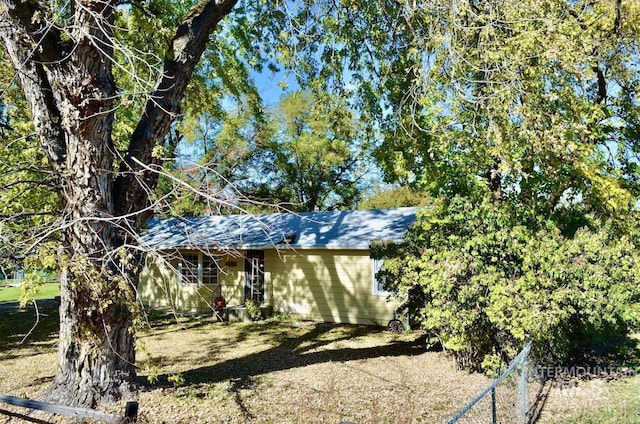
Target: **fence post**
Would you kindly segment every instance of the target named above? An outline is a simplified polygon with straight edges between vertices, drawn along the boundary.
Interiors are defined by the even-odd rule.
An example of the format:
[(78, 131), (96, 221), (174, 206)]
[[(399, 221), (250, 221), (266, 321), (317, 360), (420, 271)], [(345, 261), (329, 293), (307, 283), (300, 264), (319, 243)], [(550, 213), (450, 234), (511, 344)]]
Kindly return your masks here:
[(496, 391), (494, 386), (491, 391), (492, 411), (492, 422), (493, 424), (497, 424), (497, 414), (496, 395)]
[(521, 403), (521, 415), (522, 423), (525, 424), (527, 423), (527, 365), (527, 361), (528, 355), (524, 357), (522, 363), (522, 368), (520, 378)]
[[(526, 364), (526, 360), (530, 350), (532, 342), (528, 341), (522, 350), (509, 364), (502, 374), (487, 388), (461, 410), (457, 413), (455, 417), (448, 421), (448, 424), (454, 424), (483, 398), (491, 391), (492, 403), (493, 424), (497, 424), (497, 409), (495, 396), (495, 391), (496, 387), (521, 365)], [(525, 411), (525, 418), (526, 416), (526, 397), (525, 400), (522, 404)]]
[(125, 410), (123, 422), (128, 424), (129, 423), (136, 423), (137, 421), (138, 406), (138, 402), (134, 401), (128, 401), (125, 406)]

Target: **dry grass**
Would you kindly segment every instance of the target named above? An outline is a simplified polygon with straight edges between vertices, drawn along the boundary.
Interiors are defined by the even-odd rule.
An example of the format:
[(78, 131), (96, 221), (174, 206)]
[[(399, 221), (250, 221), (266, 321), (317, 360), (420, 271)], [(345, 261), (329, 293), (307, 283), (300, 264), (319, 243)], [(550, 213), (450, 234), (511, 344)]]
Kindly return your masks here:
[[(179, 325), (173, 319), (156, 317), (153, 328), (141, 335), (140, 341), (146, 351), (155, 356), (155, 371), (140, 371), (140, 380), (143, 386), (138, 397), (141, 423), (333, 423), (347, 421), (358, 423), (444, 423), (491, 382), (486, 376), (458, 371), (444, 353), (426, 351), (415, 343), (416, 333), (396, 335), (368, 327), (270, 320), (263, 323), (221, 324), (210, 318), (182, 319)], [(6, 338), (0, 346), (0, 393), (38, 398), (41, 391), (50, 383), (55, 371), (55, 311), (42, 319), (41, 325), (26, 344), (18, 345), (19, 333), (26, 332), (33, 320), (32, 311), (1, 314), (0, 331), (4, 335), (10, 326), (15, 336)], [(540, 423), (565, 422), (637, 422), (640, 409), (637, 400), (640, 379), (635, 377), (620, 382), (608, 383), (597, 381), (566, 389), (549, 387)], [(518, 389), (505, 389), (499, 393), (500, 422), (510, 422)], [(485, 399), (463, 422), (491, 422), (490, 403)], [(140, 366), (145, 360), (145, 353), (140, 353)], [(0, 415), (0, 423), (9, 421)]]
[[(394, 335), (367, 327), (271, 321), (259, 323), (217, 324), (206, 320), (187, 323), (184, 330), (177, 330), (172, 326), (155, 330), (143, 338), (149, 352), (164, 352), (157, 359), (160, 371), (159, 382), (164, 388), (153, 387), (141, 396), (141, 404), (152, 403), (160, 396), (169, 399), (151, 413), (142, 412), (145, 422), (201, 422), (216, 421), (229, 423), (244, 422), (271, 423), (337, 423), (345, 420), (361, 423), (378, 423), (441, 422), (488, 382), (484, 376), (456, 372), (451, 361), (441, 354), (426, 351), (413, 343), (415, 334)], [(184, 386), (174, 388), (169, 378), (178, 376)], [(465, 385), (456, 384), (462, 375), (466, 381)]]

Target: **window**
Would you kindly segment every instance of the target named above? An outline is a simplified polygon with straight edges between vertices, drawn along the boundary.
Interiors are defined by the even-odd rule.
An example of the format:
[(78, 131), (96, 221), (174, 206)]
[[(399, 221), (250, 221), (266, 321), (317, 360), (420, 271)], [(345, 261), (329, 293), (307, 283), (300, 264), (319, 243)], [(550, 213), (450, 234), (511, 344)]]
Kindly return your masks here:
[(387, 296), (393, 294), (384, 288), (385, 280), (385, 276), (379, 276), (378, 273), (382, 267), (383, 263), (384, 263), (384, 259), (372, 259), (373, 275), (373, 287), (372, 294), (380, 296)]
[(184, 284), (199, 284), (198, 273), (198, 254), (182, 254), (182, 261), (180, 265), (181, 281)]
[(194, 284), (199, 285), (203, 284), (208, 285), (218, 285), (218, 265), (214, 258), (200, 253), (190, 253), (188, 254), (182, 254), (182, 259), (179, 265), (179, 271), (181, 279), (181, 283), (186, 284)]
[(218, 285), (218, 265), (214, 259), (206, 255), (202, 255), (202, 284), (211, 285)]

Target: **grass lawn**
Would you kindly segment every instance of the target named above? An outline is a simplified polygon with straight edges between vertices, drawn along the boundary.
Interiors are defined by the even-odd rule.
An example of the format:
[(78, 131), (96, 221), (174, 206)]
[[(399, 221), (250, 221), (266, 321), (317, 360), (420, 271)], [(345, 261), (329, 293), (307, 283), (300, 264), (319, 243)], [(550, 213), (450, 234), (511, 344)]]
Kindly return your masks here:
[[(31, 299), (48, 299), (60, 295), (59, 283), (46, 283), (34, 289), (32, 297), (28, 297)], [(18, 301), (22, 293), (22, 287), (0, 286), (0, 302), (14, 301)]]
[[(457, 370), (444, 352), (428, 352), (415, 343), (417, 333), (393, 334), (370, 327), (272, 320), (260, 323), (220, 323), (210, 318), (181, 318), (178, 323), (174, 318), (155, 314), (150, 328), (139, 334), (139, 377), (142, 388), (138, 396), (141, 423), (337, 423), (344, 421), (359, 423), (444, 423), (492, 382), (488, 377)], [(34, 310), (2, 312), (0, 318), (0, 393), (38, 398), (41, 392), (52, 380), (56, 367), (56, 348), (57, 310), (42, 308), (39, 326), (26, 343), (18, 344), (35, 320)], [(544, 405), (537, 423), (627, 423), (640, 422), (640, 375), (607, 382), (603, 379), (581, 382), (575, 387), (540, 386), (539, 404)], [(498, 390), (499, 423), (515, 422), (518, 389), (517, 384), (507, 384)], [(491, 422), (490, 400), (486, 398), (459, 423)], [(145, 368), (146, 352), (153, 356), (153, 365)], [(122, 412), (120, 404), (112, 412)]]

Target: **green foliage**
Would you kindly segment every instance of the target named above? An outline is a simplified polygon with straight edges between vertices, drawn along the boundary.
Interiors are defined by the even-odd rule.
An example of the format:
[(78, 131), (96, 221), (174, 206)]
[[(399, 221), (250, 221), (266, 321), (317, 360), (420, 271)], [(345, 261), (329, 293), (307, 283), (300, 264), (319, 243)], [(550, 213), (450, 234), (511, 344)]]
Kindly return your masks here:
[(167, 378), (168, 381), (173, 384), (174, 387), (179, 387), (184, 385), (185, 381), (184, 377), (181, 373), (177, 373), (169, 376)]
[[(285, 204), (287, 208), (301, 211), (352, 208), (361, 188), (360, 181), (367, 168), (367, 161), (370, 144), (356, 116), (339, 98), (328, 94), (305, 91), (288, 94), (283, 97), (277, 106), (263, 113), (256, 115), (249, 104), (242, 103), (236, 110), (224, 113), (220, 119), (206, 113), (200, 114), (196, 120), (186, 119), (177, 127), (186, 142), (203, 155), (198, 165), (186, 166), (170, 165), (178, 172), (190, 177), (191, 198), (200, 203), (214, 202), (220, 193), (231, 192), (237, 197), (252, 199), (264, 204)], [(189, 208), (180, 208), (182, 195), (175, 187), (176, 178), (162, 178), (160, 195), (173, 192), (174, 200), (172, 204), (176, 212), (189, 212)], [(199, 213), (194, 206), (192, 212)], [(212, 208), (208, 204), (203, 209)], [(189, 196), (187, 188), (185, 196)]]
[(33, 135), (33, 127), (24, 97), (17, 86), (12, 81), (14, 74), (5, 56), (4, 51), (0, 51), (0, 84), (3, 88), (3, 96), (0, 103), (0, 226), (2, 234), (0, 240), (0, 273), (7, 277), (17, 270), (24, 270), (32, 286), (37, 284), (42, 273), (57, 272), (55, 260), (55, 242), (43, 243), (39, 246), (35, 242), (45, 231), (54, 237), (59, 233), (50, 229), (58, 222), (56, 216), (59, 206), (59, 201), (54, 191), (55, 177), (50, 173), (45, 155), (40, 149)]
[[(640, 194), (639, 159), (640, 110), (638, 106), (640, 6), (636, 1), (599, 0), (594, 2), (565, 0), (502, 2), (376, 2), (356, 1), (303, 3), (279, 16), (276, 4), (264, 6), (263, 14), (275, 18), (278, 25), (267, 27), (264, 40), (276, 48), (280, 62), (300, 75), (300, 84), (332, 89), (350, 102), (382, 140), (375, 154), (388, 181), (421, 187), (436, 195), (474, 195), (488, 187), (496, 198), (508, 198), (547, 216), (566, 201), (585, 204), (596, 215), (608, 218), (629, 212), (637, 203)], [(285, 27), (287, 22), (295, 22), (295, 29)]]
[(381, 209), (416, 206), (429, 206), (432, 202), (432, 196), (427, 192), (412, 188), (408, 186), (400, 186), (400, 187), (384, 190), (379, 190), (371, 197), (362, 201), (359, 206), (360, 209)]
[(291, 93), (281, 99), (273, 119), (274, 137), (266, 148), (267, 156), (273, 158), (273, 163), (265, 163), (263, 177), (270, 176), (268, 185), (282, 201), (290, 203), (295, 210), (305, 211), (322, 210), (340, 208), (350, 208), (353, 204), (358, 192), (357, 182), (363, 170), (368, 145), (353, 114), (339, 98), (308, 91)]
[(262, 312), (260, 306), (260, 304), (255, 300), (251, 299), (246, 301), (245, 306), (247, 316), (253, 321), (261, 320), (262, 316)]
[(299, 318), (297, 314), (285, 312), (274, 312), (272, 316), (271, 315), (271, 319), (280, 322), (289, 323), (294, 324), (299, 322)]
[[(378, 153), (389, 179), (413, 182), (436, 193), (449, 195), (477, 193), (478, 182), (490, 189), (496, 198), (507, 198), (546, 215), (566, 200), (583, 203), (599, 216), (612, 217), (629, 211), (638, 199), (638, 131), (638, 108), (637, 95), (640, 78), (637, 61), (640, 8), (636, 2), (597, 1), (593, 3), (557, 0), (545, 2), (532, 1), (481, 4), (461, 3), (455, 9), (445, 5), (406, 10), (410, 21), (424, 29), (417, 33), (412, 25), (401, 37), (408, 43), (404, 54), (409, 71), (417, 75), (411, 87), (420, 90), (415, 100), (398, 104), (399, 116), (386, 127), (386, 138)], [(399, 81), (390, 93), (406, 90)]]
[(453, 352), (461, 365), (475, 369), (491, 370), (503, 364), (520, 349), (524, 340), (533, 339), (535, 356), (546, 363), (561, 363), (574, 354), (579, 340), (585, 337), (597, 338), (612, 332), (621, 332), (640, 323), (640, 289), (637, 284), (640, 274), (640, 258), (637, 247), (629, 236), (617, 233), (607, 224), (592, 229), (582, 227), (571, 237), (563, 237), (555, 222), (523, 213), (508, 205), (485, 200), (473, 201), (458, 196), (448, 201), (440, 200), (431, 209), (424, 212), (401, 245), (379, 245), (374, 253), (377, 257), (387, 257), (383, 270), (389, 288), (397, 292), (401, 299), (407, 296), (412, 315), (426, 331), (440, 340), (445, 348)]
[(157, 366), (153, 365), (155, 366), (145, 367), (145, 371), (148, 371), (147, 380), (150, 384), (155, 384), (159, 381), (158, 375), (158, 371)]

